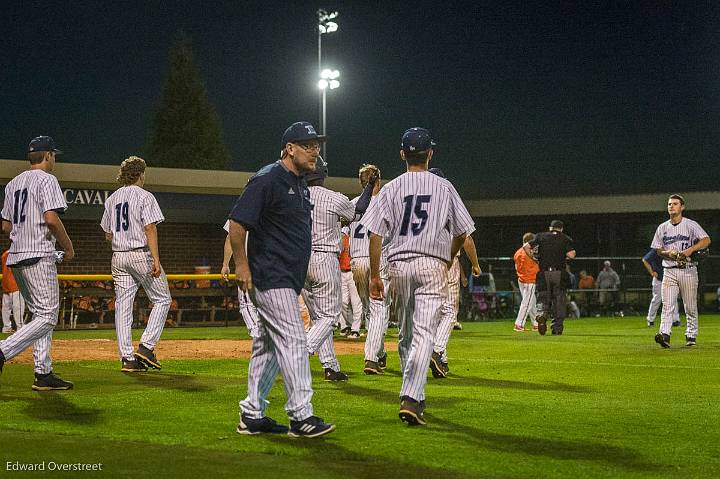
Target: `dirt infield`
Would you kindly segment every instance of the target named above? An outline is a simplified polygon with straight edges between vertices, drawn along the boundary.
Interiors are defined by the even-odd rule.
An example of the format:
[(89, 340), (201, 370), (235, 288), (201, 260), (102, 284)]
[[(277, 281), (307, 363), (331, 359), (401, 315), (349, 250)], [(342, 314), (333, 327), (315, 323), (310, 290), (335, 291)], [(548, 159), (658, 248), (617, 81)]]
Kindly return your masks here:
[[(155, 351), (159, 359), (203, 359), (226, 358), (249, 358), (251, 350), (251, 340), (166, 340), (159, 343)], [(117, 360), (119, 356), (117, 342), (109, 339), (93, 339), (89, 340), (53, 340), (52, 345), (52, 361), (103, 360)], [(335, 341), (335, 348), (338, 355), (362, 354), (364, 349), (364, 341)], [(31, 349), (14, 358), (11, 362), (24, 363), (33, 363), (32, 353)], [(389, 351), (397, 351), (397, 342), (387, 342), (385, 348)]]

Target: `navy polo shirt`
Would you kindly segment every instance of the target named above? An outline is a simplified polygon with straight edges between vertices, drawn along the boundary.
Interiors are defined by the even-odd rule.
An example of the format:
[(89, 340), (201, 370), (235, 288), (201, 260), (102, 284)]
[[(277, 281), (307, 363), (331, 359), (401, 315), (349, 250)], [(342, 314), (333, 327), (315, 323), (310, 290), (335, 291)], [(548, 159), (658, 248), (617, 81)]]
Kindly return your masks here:
[(657, 279), (662, 282), (664, 272), (662, 264), (663, 258), (658, 255), (655, 249), (652, 249), (642, 258), (650, 264), (652, 270), (658, 274)]
[(279, 161), (262, 168), (252, 177), (230, 213), (229, 219), (241, 224), (249, 231), (247, 249), (248, 259), (254, 286), (263, 291), (271, 289), (292, 288), (299, 294), (305, 282), (311, 250), (311, 212), (313, 207), (305, 180), (291, 172)]

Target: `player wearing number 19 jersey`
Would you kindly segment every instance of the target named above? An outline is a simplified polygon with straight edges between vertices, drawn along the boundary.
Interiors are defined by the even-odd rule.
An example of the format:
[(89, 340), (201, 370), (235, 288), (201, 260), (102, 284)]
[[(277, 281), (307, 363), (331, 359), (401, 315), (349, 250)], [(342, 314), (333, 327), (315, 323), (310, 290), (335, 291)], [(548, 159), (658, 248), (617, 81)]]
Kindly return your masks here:
[(384, 286), (380, 274), (380, 258), (382, 238), (389, 238), (388, 251), (390, 289), (399, 322), (399, 352), (403, 374), (403, 381), (400, 393), (400, 419), (412, 425), (424, 425), (425, 387), (436, 332), (441, 316), (441, 308), (447, 297), (448, 267), (467, 236), (475, 230), (473, 221), (458, 194), (450, 182), (428, 172), (428, 163), (432, 157), (434, 144), (428, 130), (414, 127), (403, 134), (401, 157), (407, 164), (407, 172), (386, 184), (370, 206), (363, 219), (363, 223), (370, 232), (371, 297), (379, 299), (384, 296)]
[(65, 260), (72, 260), (74, 256), (73, 246), (58, 215), (66, 210), (67, 206), (61, 189), (56, 178), (50, 174), (54, 167), (56, 154), (61, 152), (55, 148), (54, 140), (47, 136), (40, 136), (30, 141), (28, 157), (32, 168), (20, 174), (6, 185), (4, 204), (2, 211), (2, 231), (10, 234), (11, 246), (6, 264), (11, 268), (20, 291), (32, 315), (31, 321), (0, 344), (0, 372), (5, 361), (16, 356), (33, 344), (35, 379), (32, 388), (39, 391), (72, 389), (73, 384), (60, 378), (53, 373), (50, 352), (52, 333), (58, 319), (59, 301), (59, 289), (56, 263), (61, 256), (56, 256), (55, 245), (56, 239), (65, 251)]
[[(143, 188), (145, 180), (145, 161), (141, 158), (132, 156), (122, 162), (117, 180), (123, 185), (107, 199), (101, 226), (112, 245), (112, 273), (116, 291), (115, 323), (122, 366), (121, 370), (125, 372), (139, 372), (151, 367), (157, 369), (162, 368), (153, 351), (160, 338), (172, 300), (166, 277), (159, 260), (156, 224), (165, 220), (154, 196)], [(153, 306), (146, 328), (141, 338), (137, 351), (133, 352), (131, 329), (133, 318), (133, 302), (139, 286), (142, 286)]]

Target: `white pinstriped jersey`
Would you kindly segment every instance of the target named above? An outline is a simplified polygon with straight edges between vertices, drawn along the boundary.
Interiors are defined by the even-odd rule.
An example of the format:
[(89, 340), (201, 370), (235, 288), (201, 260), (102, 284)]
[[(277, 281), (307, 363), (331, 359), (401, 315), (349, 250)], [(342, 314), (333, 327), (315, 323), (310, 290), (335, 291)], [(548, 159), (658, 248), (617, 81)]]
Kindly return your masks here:
[[(360, 220), (352, 222), (349, 226), (350, 230), (349, 236), (350, 240), (350, 247), (349, 252), (351, 258), (369, 257), (369, 235), (365, 227)], [(356, 204), (360, 197), (358, 196), (351, 200), (352, 204)], [(375, 197), (371, 197), (370, 205), (374, 201)]]
[(312, 222), (312, 250), (316, 251), (336, 253), (340, 252), (340, 221), (351, 222), (355, 217), (355, 205), (344, 195), (320, 186), (310, 186), (310, 199), (314, 206), (311, 214)]
[(24, 171), (6, 184), (4, 205), (2, 211), (2, 219), (12, 223), (12, 230), (10, 234), (11, 244), (7, 264), (11, 265), (28, 258), (45, 257), (54, 254), (56, 240), (44, 220), (44, 213), (51, 210), (63, 212), (68, 208), (64, 196), (57, 180), (54, 176), (40, 169)]
[[(651, 245), (652, 249), (673, 249), (678, 251), (682, 251), (688, 248), (701, 239), (708, 237), (708, 235), (698, 223), (688, 218), (682, 218), (678, 225), (673, 225), (670, 220), (659, 225), (657, 229)], [(678, 265), (676, 261), (663, 258), (663, 267), (670, 267)]]
[(390, 240), (388, 247), (388, 261), (394, 261), (424, 256), (432, 256), (446, 261), (450, 260), (450, 245), (443, 233), (445, 230), (451, 237), (472, 233), (475, 229), (473, 221), (457, 192), (450, 182), (431, 173), (426, 172), (407, 172), (386, 184), (372, 203), (363, 217), (363, 222), (368, 230)]
[(112, 251), (126, 251), (147, 246), (147, 238), (144, 231), (144, 226), (164, 221), (163, 215), (153, 194), (136, 185), (122, 186), (108, 198), (105, 204), (105, 210), (101, 222), (101, 226), (104, 231), (113, 235), (112, 246)]

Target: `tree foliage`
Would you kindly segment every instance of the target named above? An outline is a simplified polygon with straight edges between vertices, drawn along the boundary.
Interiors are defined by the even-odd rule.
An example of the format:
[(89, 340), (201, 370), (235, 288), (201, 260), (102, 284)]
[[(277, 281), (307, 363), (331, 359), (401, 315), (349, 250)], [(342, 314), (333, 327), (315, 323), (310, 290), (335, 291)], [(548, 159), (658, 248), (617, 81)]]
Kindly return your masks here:
[(200, 74), (194, 62), (191, 44), (187, 37), (181, 37), (170, 51), (170, 68), (158, 110), (154, 118), (151, 132), (146, 150), (146, 156), (151, 166), (200, 169), (222, 169), (227, 168), (231, 155), (222, 140), (222, 130), (219, 116), (209, 100), (206, 89)]

